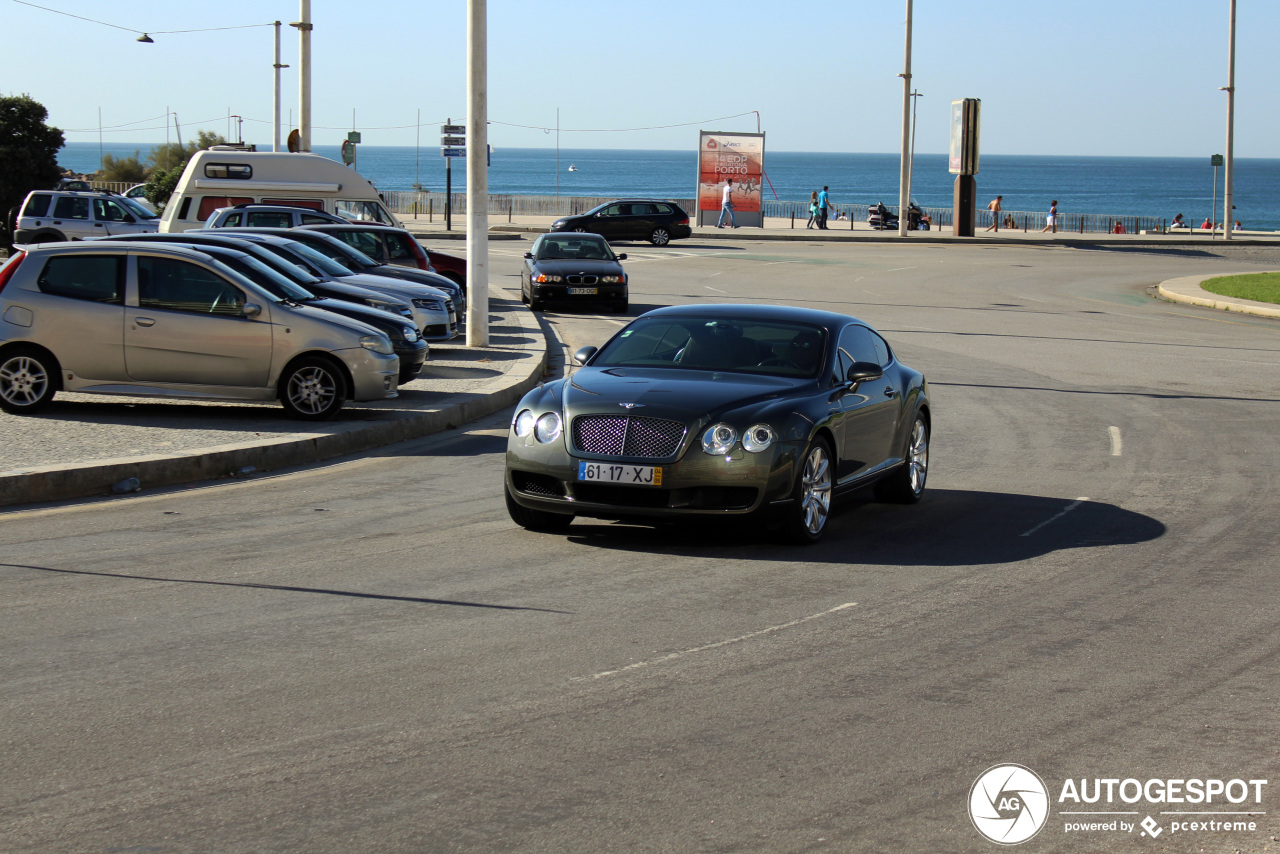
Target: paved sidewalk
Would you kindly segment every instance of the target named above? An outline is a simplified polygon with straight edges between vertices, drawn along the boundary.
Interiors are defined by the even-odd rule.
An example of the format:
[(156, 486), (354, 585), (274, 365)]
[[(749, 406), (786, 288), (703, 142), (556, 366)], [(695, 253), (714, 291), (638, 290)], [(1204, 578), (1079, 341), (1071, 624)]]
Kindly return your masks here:
[(450, 343), (433, 345), (421, 377), (401, 387), (398, 399), (348, 404), (333, 422), (310, 423), (290, 420), (278, 404), (209, 403), (60, 393), (48, 410), (36, 416), (0, 416), (0, 506), (43, 502), (110, 493), (112, 484), (138, 477), (144, 489), (230, 476), (249, 466), (260, 472), (333, 458), (458, 427), (511, 405), (544, 377), (547, 342), (535, 316), (500, 289), (491, 290), (490, 347), (468, 348), (462, 335)]

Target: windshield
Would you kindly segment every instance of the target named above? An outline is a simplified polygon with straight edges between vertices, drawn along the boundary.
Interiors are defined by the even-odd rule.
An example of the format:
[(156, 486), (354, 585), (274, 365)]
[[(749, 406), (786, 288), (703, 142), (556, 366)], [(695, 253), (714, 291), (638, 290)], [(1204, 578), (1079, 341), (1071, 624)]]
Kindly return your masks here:
[(133, 214), (141, 219), (150, 220), (158, 218), (156, 214), (132, 198), (121, 196), (113, 200), (125, 207)]
[(347, 268), (307, 245), (299, 242), (294, 242), (286, 248), (330, 276), (343, 276), (350, 275), (351, 271)]
[(635, 367), (725, 371), (797, 378), (816, 378), (822, 369), (826, 332), (820, 327), (801, 323), (718, 317), (681, 316), (638, 318), (599, 352), (591, 362), (593, 368)]
[(535, 255), (538, 260), (570, 259), (589, 260), (616, 260), (616, 257), (605, 240), (593, 235), (571, 234), (544, 236), (540, 241)]
[(250, 257), (238, 257), (227, 255), (217, 255), (218, 259), (276, 297), (296, 301), (302, 301), (316, 299), (312, 293), (296, 285), (257, 259)]
[(348, 275), (354, 271), (380, 265), (370, 257), (350, 247), (339, 239), (331, 237), (320, 241), (303, 243), (299, 241), (303, 245), (342, 267), (342, 275)]
[(380, 203), (371, 201), (337, 200), (335, 204), (335, 211), (337, 215), (351, 221), (381, 223), (391, 225), (399, 225)]

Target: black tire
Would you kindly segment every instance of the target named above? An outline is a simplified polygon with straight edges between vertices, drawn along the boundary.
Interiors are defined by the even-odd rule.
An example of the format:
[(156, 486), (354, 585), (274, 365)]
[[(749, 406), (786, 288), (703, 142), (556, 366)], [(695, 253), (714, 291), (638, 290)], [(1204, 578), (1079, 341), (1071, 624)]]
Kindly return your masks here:
[(670, 233), (668, 229), (660, 226), (653, 229), (650, 235), (649, 240), (653, 245), (662, 246), (669, 244), (670, 240)]
[(51, 357), (34, 348), (28, 347), (16, 347), (6, 352), (0, 359), (0, 408), (11, 414), (23, 415), (35, 413), (49, 404), (56, 393), (60, 368)]
[(318, 357), (306, 357), (292, 364), (281, 377), (278, 386), (279, 399), (290, 417), (301, 420), (316, 421), (331, 419), (340, 411), (347, 397), (346, 383), (340, 370), (329, 360)]
[(829, 444), (822, 437), (816, 437), (810, 444), (797, 464), (796, 482), (793, 489), (791, 506), (787, 509), (783, 524), (783, 532), (787, 540), (796, 544), (806, 545), (818, 542), (822, 535), (830, 518), (834, 491), (834, 461)]
[(573, 515), (553, 513), (526, 508), (518, 504), (511, 495), (509, 488), (504, 483), (504, 494), (507, 510), (512, 520), (518, 525), (528, 530), (549, 532), (562, 531), (568, 528), (574, 519)]
[(930, 434), (929, 423), (923, 414), (917, 413), (907, 440), (907, 445), (904, 455), (905, 463), (874, 487), (875, 498), (884, 503), (909, 504), (917, 503), (923, 495), (928, 472), (928, 454)]
[(531, 290), (531, 292), (529, 296), (528, 305), (531, 311), (538, 312), (543, 311), (544, 304), (541, 299), (537, 298), (536, 293)]
[(530, 300), (529, 296), (522, 285), (520, 297), (523, 304), (528, 305), (530, 304)]
[(28, 242), (32, 244), (36, 244), (56, 242), (63, 242), (67, 241), (66, 236), (59, 232), (53, 231), (46, 231), (37, 233)]

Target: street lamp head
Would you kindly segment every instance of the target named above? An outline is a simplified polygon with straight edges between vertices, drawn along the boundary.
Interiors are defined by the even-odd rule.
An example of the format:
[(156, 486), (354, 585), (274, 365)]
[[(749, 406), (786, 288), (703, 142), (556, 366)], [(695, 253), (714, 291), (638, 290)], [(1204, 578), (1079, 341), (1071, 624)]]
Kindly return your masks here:
[(146, 33), (144, 33), (135, 40), (141, 43), (153, 44), (154, 40)]

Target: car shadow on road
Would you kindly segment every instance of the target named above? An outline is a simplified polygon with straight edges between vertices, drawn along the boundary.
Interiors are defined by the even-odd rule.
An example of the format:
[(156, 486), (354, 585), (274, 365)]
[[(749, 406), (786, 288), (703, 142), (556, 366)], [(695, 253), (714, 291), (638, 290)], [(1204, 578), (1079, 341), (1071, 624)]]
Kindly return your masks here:
[(708, 525), (705, 519), (691, 524), (654, 526), (631, 524), (574, 524), (567, 533), (568, 542), (580, 546), (655, 554), (798, 562), (823, 562), (855, 565), (960, 566), (1014, 563), (1062, 550), (1133, 544), (1154, 540), (1166, 533), (1166, 526), (1154, 518), (1100, 501), (1010, 493), (933, 489), (915, 507), (882, 504), (857, 496), (838, 505), (822, 541), (812, 547), (785, 546), (758, 525)]

